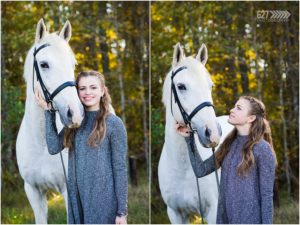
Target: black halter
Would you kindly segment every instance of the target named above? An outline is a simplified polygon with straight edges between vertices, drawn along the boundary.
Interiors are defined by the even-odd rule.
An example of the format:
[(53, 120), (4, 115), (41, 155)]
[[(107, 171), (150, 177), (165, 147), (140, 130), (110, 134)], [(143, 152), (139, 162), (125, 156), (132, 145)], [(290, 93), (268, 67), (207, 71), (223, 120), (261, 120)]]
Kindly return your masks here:
[(174, 82), (174, 80), (173, 80), (176, 75), (176, 74), (185, 69), (187, 69), (188, 68), (185, 66), (179, 67), (176, 71), (172, 71), (171, 80), (172, 84), (171, 85), (171, 111), (173, 116), (172, 103), (172, 91), (174, 95), (175, 102), (178, 106), (182, 116), (185, 124), (190, 126), (191, 129), (191, 121), (194, 116), (202, 109), (205, 107), (214, 107), (212, 103), (207, 101), (202, 103), (195, 108), (189, 115), (187, 113), (182, 106), (182, 105), (178, 97), (178, 96)]
[(36, 49), (35, 47), (33, 55), (34, 56), (33, 71), (33, 93), (34, 91), (34, 69), (36, 72), (37, 81), (39, 82), (43, 92), (45, 99), (48, 104), (50, 103), (53, 109), (53, 100), (56, 95), (65, 88), (69, 86), (76, 86), (76, 83), (73, 81), (68, 81), (62, 84), (54, 90), (54, 91), (51, 95), (50, 93), (47, 89), (41, 77), (38, 65), (36, 58), (36, 54), (42, 49), (51, 45), (49, 43), (45, 43), (38, 48)]

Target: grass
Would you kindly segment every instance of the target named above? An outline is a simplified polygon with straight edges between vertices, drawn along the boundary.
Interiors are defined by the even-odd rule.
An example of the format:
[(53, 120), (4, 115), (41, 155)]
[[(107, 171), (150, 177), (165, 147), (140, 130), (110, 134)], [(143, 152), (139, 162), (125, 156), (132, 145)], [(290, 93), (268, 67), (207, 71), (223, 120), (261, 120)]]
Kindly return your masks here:
[(129, 184), (128, 197), (128, 223), (131, 224), (148, 224), (149, 222), (149, 190), (148, 179), (144, 179), (140, 181), (139, 182), (139, 186), (137, 187), (133, 187)]
[[(274, 212), (273, 223), (276, 224), (299, 224), (299, 205), (298, 198), (290, 199), (287, 196), (285, 192), (281, 192), (280, 195), (280, 206), (278, 207), (274, 207)], [(152, 204), (152, 209), (151, 220), (152, 224), (169, 224), (170, 222), (168, 218), (167, 213), (166, 207), (161, 199), (160, 200), (158, 196), (156, 198), (152, 196), (152, 201), (154, 198), (156, 204)], [(195, 215), (191, 215), (190, 220), (191, 224), (201, 224), (201, 217)], [(207, 223), (206, 221), (203, 222)]]
[(290, 199), (286, 196), (282, 196), (280, 202), (280, 207), (275, 207), (274, 212), (274, 218), (273, 223), (276, 224), (299, 224), (299, 202), (294, 200), (295, 199)]
[(164, 203), (161, 197), (160, 198), (160, 193), (154, 192), (152, 189), (151, 204), (151, 223), (154, 224), (170, 224), (170, 221), (167, 214), (167, 207)]
[[(1, 223), (8, 224), (33, 224), (35, 223), (33, 211), (28, 201), (24, 189), (20, 188), (16, 189), (12, 192), (8, 193), (2, 192), (2, 196)], [(67, 224), (65, 204), (63, 199), (61, 195), (53, 191), (49, 191), (47, 194), (48, 200), (48, 224)]]
[[(1, 204), (1, 224), (33, 224), (35, 223), (33, 211), (30, 205), (24, 190), (21, 180), (18, 180), (13, 187), (4, 182), (5, 184), (2, 183)], [(148, 180), (145, 171), (143, 167), (143, 171), (138, 171), (139, 178), (137, 187), (133, 187), (129, 184), (128, 195), (128, 223), (135, 224), (149, 224), (149, 199)], [(67, 224), (67, 218), (64, 200), (61, 195), (54, 191), (50, 191), (47, 193), (48, 205), (48, 224)]]
[[(6, 182), (2, 183), (1, 224), (34, 224), (34, 217), (33, 212), (25, 194), (21, 180), (19, 180), (17, 185), (9, 186)], [(129, 184), (128, 196), (128, 208), (129, 212), (128, 221), (129, 224), (149, 224), (149, 190), (148, 181), (145, 170), (140, 169), (138, 172), (139, 178), (137, 187), (133, 187)], [(280, 195), (280, 207), (276, 207), (274, 211), (274, 224), (299, 224), (299, 204), (298, 199), (289, 199), (283, 191)], [(65, 205), (62, 197), (57, 192), (49, 191), (47, 195), (48, 197), (48, 224), (67, 224)], [(152, 205), (151, 223), (168, 224), (170, 223), (167, 214), (166, 207), (158, 194), (151, 197)], [(191, 224), (198, 224), (201, 222), (199, 217), (191, 216)]]

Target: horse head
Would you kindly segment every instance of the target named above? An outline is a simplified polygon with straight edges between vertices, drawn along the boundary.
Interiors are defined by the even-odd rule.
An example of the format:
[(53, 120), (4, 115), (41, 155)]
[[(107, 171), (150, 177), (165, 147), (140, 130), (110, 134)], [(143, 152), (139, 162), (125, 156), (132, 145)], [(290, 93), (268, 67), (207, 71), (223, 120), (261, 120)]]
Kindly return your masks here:
[(48, 99), (58, 111), (63, 124), (71, 128), (80, 126), (84, 116), (84, 110), (77, 93), (74, 80), (75, 80), (74, 69), (75, 71), (76, 59), (68, 43), (71, 37), (71, 25), (68, 20), (59, 34), (53, 33), (49, 34), (46, 29), (43, 19), (41, 19), (37, 25), (35, 43), (29, 52), (25, 63), (30, 65), (26, 65), (34, 70), (30, 73), (25, 73), (27, 85), (27, 90), (32, 93), (37, 87), (43, 93), (46, 100), (48, 95)]
[(163, 101), (167, 109), (167, 116), (171, 114), (176, 122), (189, 124), (191, 128), (197, 132), (201, 144), (205, 147), (215, 147), (219, 143), (221, 135), (221, 130), (220, 126), (217, 122), (216, 115), (213, 107), (212, 92), (213, 83), (209, 73), (205, 67), (208, 57), (206, 45), (202, 44), (196, 57), (188, 56), (190, 57), (185, 57), (184, 52), (179, 43), (177, 43), (174, 50), (173, 57), (172, 70), (168, 74), (164, 84)]

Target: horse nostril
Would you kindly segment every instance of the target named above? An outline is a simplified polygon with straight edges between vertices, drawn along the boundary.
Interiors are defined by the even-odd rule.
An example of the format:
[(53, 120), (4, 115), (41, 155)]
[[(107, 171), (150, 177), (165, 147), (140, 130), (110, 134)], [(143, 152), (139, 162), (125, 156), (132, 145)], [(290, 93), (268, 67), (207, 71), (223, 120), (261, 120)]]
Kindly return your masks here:
[(68, 118), (72, 118), (73, 115), (73, 111), (69, 108), (67, 112), (67, 116)]
[(206, 127), (205, 132), (205, 136), (208, 138), (210, 138), (211, 134), (211, 130), (210, 129)]

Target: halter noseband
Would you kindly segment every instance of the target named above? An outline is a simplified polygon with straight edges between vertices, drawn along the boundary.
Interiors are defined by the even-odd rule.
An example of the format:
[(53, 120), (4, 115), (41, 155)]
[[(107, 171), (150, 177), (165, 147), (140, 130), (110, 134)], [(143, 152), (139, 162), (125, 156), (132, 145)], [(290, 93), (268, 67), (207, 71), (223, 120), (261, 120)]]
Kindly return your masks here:
[(183, 67), (179, 67), (176, 71), (172, 71), (171, 80), (172, 84), (171, 85), (171, 110), (173, 117), (172, 102), (172, 91), (174, 95), (175, 102), (178, 106), (181, 114), (183, 118), (185, 124), (190, 126), (191, 130), (192, 129), (191, 125), (191, 121), (194, 116), (202, 109), (205, 107), (214, 107), (212, 103), (208, 101), (204, 102), (199, 105), (189, 114), (183, 108), (178, 96), (174, 82), (174, 77), (181, 71), (188, 68), (185, 66), (181, 66)]
[(45, 99), (48, 104), (50, 103), (53, 109), (53, 100), (56, 95), (65, 88), (69, 86), (76, 86), (76, 83), (73, 81), (68, 81), (62, 84), (54, 90), (52, 94), (48, 91), (41, 77), (38, 65), (36, 58), (36, 54), (42, 49), (51, 45), (49, 43), (45, 43), (38, 48), (36, 49), (35, 47), (33, 55), (34, 57), (34, 61), (33, 68), (34, 66), (33, 73), (33, 93), (34, 91), (34, 69), (36, 72), (37, 81), (39, 82), (43, 92)]

